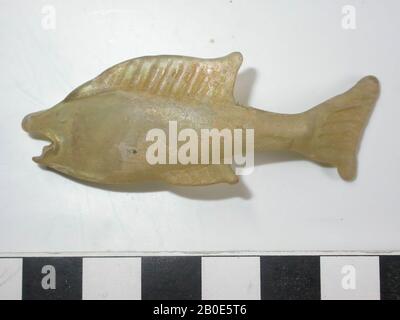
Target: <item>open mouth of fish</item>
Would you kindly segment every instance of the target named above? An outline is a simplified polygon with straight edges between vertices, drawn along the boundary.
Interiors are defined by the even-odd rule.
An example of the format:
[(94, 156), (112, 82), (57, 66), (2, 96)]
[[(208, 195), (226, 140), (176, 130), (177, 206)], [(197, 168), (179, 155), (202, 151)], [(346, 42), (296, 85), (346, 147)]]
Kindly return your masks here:
[[(52, 141), (51, 141), (49, 145), (47, 145), (42, 148), (42, 152), (41, 155), (32, 157), (32, 160), (36, 162), (37, 163), (41, 163), (44, 158), (45, 155), (50, 152), (55, 151), (56, 151), (56, 143)], [(40, 139), (43, 140), (49, 140), (47, 139)]]
[(42, 148), (42, 152), (39, 156), (35, 156), (31, 159), (37, 163), (41, 163), (47, 153), (56, 151), (58, 145), (56, 140), (53, 135), (48, 132), (44, 132), (35, 126), (35, 119), (36, 113), (32, 113), (34, 114), (27, 115), (23, 120), (22, 124), (22, 128), (34, 138), (37, 139), (50, 142), (50, 143)]

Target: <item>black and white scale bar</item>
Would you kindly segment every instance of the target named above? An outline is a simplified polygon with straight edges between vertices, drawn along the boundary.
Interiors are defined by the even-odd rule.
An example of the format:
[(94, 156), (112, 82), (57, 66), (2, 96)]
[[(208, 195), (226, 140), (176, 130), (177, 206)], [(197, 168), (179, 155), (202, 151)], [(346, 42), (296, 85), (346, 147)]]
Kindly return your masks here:
[(105, 299), (154, 300), (203, 300), (314, 299), (367, 299), (400, 300), (400, 256), (239, 256), (229, 257), (225, 256), (211, 257), (188, 256), (174, 257), (36, 257), (16, 258), (0, 258), (0, 299), (24, 299), (28, 300), (41, 299)]

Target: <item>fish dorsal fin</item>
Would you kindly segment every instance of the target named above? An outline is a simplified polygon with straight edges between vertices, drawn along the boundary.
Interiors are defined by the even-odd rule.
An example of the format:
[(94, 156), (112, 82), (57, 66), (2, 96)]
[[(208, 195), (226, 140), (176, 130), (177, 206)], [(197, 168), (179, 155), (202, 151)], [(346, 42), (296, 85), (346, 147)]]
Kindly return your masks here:
[(233, 91), (238, 71), (242, 62), (242, 55), (238, 53), (232, 53), (224, 57), (213, 59), (204, 59), (180, 56), (170, 56), (166, 55), (141, 57), (125, 61), (110, 68), (92, 80), (85, 83), (73, 91), (66, 97), (65, 102), (109, 91), (119, 90), (142, 93), (179, 100), (215, 103), (234, 103)]

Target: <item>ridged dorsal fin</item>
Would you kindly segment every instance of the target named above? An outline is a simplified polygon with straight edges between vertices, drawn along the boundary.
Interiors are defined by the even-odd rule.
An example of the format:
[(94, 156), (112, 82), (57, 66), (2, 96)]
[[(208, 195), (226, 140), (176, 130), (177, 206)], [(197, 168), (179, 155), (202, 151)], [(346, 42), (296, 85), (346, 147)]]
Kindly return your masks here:
[(233, 91), (238, 70), (242, 62), (242, 55), (238, 53), (232, 53), (224, 57), (215, 59), (202, 59), (190, 57), (165, 55), (141, 57), (123, 62), (112, 67), (105, 71), (97, 77), (77, 88), (66, 97), (65, 101), (86, 97), (107, 91), (122, 90), (143, 93), (180, 100), (216, 103), (234, 102)]

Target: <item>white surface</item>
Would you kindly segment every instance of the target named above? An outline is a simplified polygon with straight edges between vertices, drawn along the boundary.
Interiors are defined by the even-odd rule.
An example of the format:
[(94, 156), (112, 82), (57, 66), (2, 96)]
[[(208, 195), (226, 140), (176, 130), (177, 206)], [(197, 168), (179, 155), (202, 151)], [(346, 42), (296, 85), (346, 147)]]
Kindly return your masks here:
[(326, 300), (380, 300), (380, 295), (379, 257), (321, 257), (321, 299)]
[(202, 300), (260, 300), (260, 257), (202, 257)]
[[(0, 0), (0, 93), (1, 97), (0, 138), (0, 252), (5, 255), (40, 252), (171, 252), (208, 253), (233, 252), (358, 250), (363, 251), (388, 251), (400, 249), (400, 219), (399, 192), (400, 188), (399, 107), (400, 44), (398, 40), (400, 2), (396, 0), (368, 1), (281, 0), (171, 1), (54, 1)], [(137, 56), (156, 54), (178, 54), (203, 57), (219, 57), (233, 51), (241, 51), (245, 57), (235, 94), (240, 102), (282, 113), (300, 112), (347, 89), (363, 76), (373, 73), (380, 78), (384, 90), (365, 134), (359, 155), (359, 177), (354, 183), (344, 183), (334, 170), (301, 160), (286, 161), (274, 155), (259, 155), (255, 174), (242, 178), (240, 184), (233, 186), (224, 185), (200, 188), (170, 188), (164, 191), (139, 188), (134, 192), (115, 192), (87, 186), (40, 168), (30, 160), (32, 156), (40, 154), (44, 142), (31, 139), (20, 127), (21, 120), (26, 114), (49, 107), (60, 101), (74, 88), (116, 63)], [(343, 5), (355, 5), (357, 17), (357, 29), (348, 31), (341, 27)], [(55, 29), (45, 29), (52, 25), (47, 16), (52, 9), (44, 6), (54, 6), (56, 15)]]
[(141, 258), (84, 258), (83, 261), (82, 284), (82, 296), (84, 300), (141, 300)]
[(22, 259), (10, 259), (2, 258), (0, 261), (0, 300), (22, 300)]

